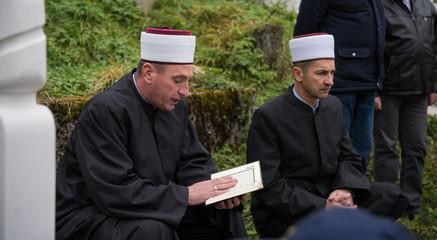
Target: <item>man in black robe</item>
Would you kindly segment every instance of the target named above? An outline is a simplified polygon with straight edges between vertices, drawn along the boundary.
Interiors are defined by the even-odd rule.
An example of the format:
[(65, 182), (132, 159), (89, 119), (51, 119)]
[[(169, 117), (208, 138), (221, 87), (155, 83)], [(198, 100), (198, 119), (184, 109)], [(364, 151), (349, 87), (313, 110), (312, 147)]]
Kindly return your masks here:
[(335, 71), (334, 52), (334, 40), (331, 34), (316, 34), (290, 39), (290, 47), (294, 65), (293, 72), (296, 83), (284, 93), (259, 107), (254, 114), (247, 142), (247, 162), (260, 161), (263, 179), (264, 189), (251, 193), (251, 210), (257, 232), (262, 237), (280, 237), (290, 225), (319, 210), (337, 207), (354, 209), (363, 207), (376, 214), (390, 216), (395, 219), (402, 215), (407, 200), (395, 184), (370, 183), (363, 171), (360, 157), (356, 153), (346, 130), (341, 102), (336, 98), (328, 94), (333, 84), (333, 76)]
[(210, 180), (210, 175), (217, 170), (209, 154), (199, 141), (189, 117), (186, 98), (189, 93), (189, 80), (193, 77), (192, 66), (195, 44), (195, 37), (188, 31), (148, 28), (141, 36), (141, 60), (137, 68), (128, 73), (106, 90), (92, 98), (83, 109), (67, 146), (57, 174), (56, 189), (56, 239), (221, 239), (247, 236), (241, 216), (240, 200), (248, 200), (246, 195), (226, 200), (210, 206), (203, 206), (207, 199), (226, 192), (237, 183), (234, 178), (223, 178)]

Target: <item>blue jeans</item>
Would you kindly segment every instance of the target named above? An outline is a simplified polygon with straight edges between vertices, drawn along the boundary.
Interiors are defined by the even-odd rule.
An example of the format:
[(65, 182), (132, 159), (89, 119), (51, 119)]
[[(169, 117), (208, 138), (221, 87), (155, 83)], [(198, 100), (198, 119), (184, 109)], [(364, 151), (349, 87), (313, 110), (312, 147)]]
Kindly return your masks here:
[(331, 94), (338, 98), (343, 104), (345, 122), (347, 130), (348, 131), (353, 145), (359, 156), (361, 156), (364, 170), (366, 173), (367, 165), (367, 160), (371, 154), (373, 142), (374, 104), (375, 95), (374, 92), (361, 92), (359, 93), (351, 93)]

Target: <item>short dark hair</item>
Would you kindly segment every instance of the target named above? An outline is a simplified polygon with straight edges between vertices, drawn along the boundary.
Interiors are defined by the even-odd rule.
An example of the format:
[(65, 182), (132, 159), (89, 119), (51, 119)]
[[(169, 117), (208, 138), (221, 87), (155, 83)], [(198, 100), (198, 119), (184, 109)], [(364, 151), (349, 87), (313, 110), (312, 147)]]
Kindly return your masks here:
[(303, 62), (299, 62), (293, 63), (294, 67), (298, 67), (301, 68), (304, 73), (306, 73), (307, 69), (313, 64), (313, 61), (301, 61)]
[(153, 65), (157, 70), (158, 73), (163, 73), (165, 70), (166, 65), (164, 64), (151, 62), (141, 59), (138, 64), (137, 68), (137, 72), (140, 76), (142, 73), (142, 68), (145, 63), (149, 63)]

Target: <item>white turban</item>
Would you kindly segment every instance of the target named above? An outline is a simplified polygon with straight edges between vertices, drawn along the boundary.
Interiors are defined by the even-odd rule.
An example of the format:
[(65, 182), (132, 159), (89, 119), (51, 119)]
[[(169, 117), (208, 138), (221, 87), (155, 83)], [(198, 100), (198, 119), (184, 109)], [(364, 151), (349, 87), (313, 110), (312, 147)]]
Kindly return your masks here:
[(332, 35), (324, 33), (316, 33), (310, 34), (297, 36), (289, 41), (289, 45), (292, 57), (292, 62), (298, 62), (310, 60), (325, 59), (335, 59), (334, 46), (334, 38)]
[(195, 49), (196, 37), (191, 35), (191, 31), (176, 30), (172, 30), (167, 27), (161, 29), (155, 28), (147, 28), (146, 31), (141, 33), (141, 59), (148, 61), (166, 63), (193, 63)]

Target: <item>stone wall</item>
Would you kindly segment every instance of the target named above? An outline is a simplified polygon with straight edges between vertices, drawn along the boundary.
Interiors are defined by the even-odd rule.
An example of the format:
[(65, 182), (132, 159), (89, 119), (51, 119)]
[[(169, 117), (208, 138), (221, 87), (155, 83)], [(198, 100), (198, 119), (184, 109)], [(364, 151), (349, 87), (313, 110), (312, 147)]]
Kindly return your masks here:
[[(187, 99), (189, 106), (189, 114), (201, 142), (210, 152), (214, 152), (218, 150), (225, 144), (231, 144), (238, 143), (247, 132), (252, 114), (256, 106), (256, 92), (250, 89), (205, 90), (194, 89)], [(71, 133), (74, 128), (81, 111), (90, 97), (74, 97), (72, 98), (61, 98), (39, 99), (40, 104), (47, 105), (54, 114), (56, 125), (56, 161), (58, 166)]]
[(252, 114), (256, 106), (256, 92), (252, 89), (229, 89), (225, 90), (194, 90), (187, 99), (189, 104), (189, 111), (190, 117), (195, 127), (200, 140), (207, 149), (211, 152), (215, 152), (221, 148), (224, 144), (233, 144), (238, 143), (242, 136), (244, 136), (248, 129)]

